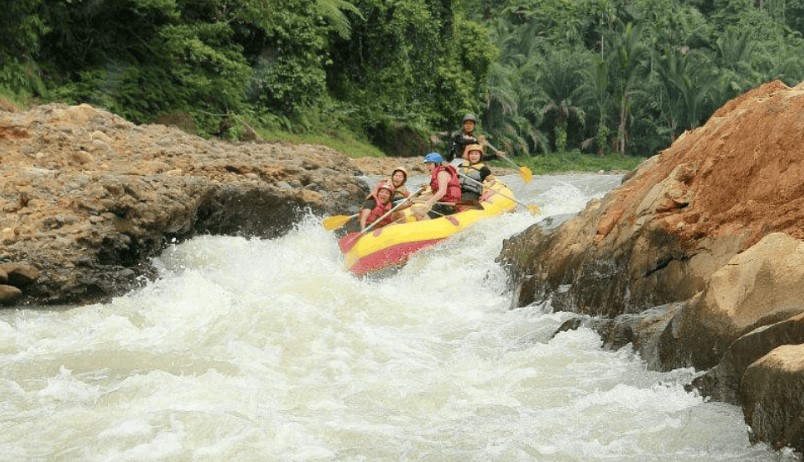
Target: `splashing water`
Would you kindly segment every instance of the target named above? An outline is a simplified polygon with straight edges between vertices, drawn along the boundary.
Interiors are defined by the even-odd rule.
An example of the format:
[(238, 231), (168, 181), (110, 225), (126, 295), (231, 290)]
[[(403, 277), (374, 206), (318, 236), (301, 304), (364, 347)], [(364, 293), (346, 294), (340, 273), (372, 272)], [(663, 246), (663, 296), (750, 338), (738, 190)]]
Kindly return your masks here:
[(696, 373), (685, 369), (665, 373), (651, 372), (631, 350), (603, 351), (600, 338), (588, 329), (552, 334), (570, 314), (552, 313), (548, 305), (512, 309), (504, 271), (494, 262), (504, 240), (547, 215), (577, 213), (591, 197), (598, 197), (617, 184), (619, 177), (602, 175), (537, 177), (528, 186), (506, 177), (520, 200), (540, 205), (545, 215), (535, 218), (525, 210), (488, 220), (413, 257), (403, 269), (384, 279), (358, 279), (343, 271), (336, 240), (313, 216), (282, 238), (268, 240), (205, 236), (169, 248), (155, 261), (161, 277), (143, 289), (107, 303), (56, 311), (26, 309), (0, 312), (0, 460), (161, 461), (389, 461), (412, 460), (453, 461), (701, 461), (793, 460), (795, 455), (749, 444), (739, 407), (707, 402), (682, 388)]

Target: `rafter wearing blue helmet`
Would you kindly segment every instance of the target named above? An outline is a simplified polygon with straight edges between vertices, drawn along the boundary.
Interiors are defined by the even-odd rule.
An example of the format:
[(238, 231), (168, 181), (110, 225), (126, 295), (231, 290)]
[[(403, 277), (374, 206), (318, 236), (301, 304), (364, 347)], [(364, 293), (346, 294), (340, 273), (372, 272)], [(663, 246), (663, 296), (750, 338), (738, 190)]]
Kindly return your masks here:
[(433, 152), (428, 154), (424, 157), (424, 162), (430, 173), (430, 187), (431, 193), (427, 199), (422, 205), (413, 207), (414, 214), (418, 220), (434, 218), (441, 216), (453, 214), (457, 211), (454, 205), (446, 205), (445, 203), (455, 203), (461, 201), (461, 190), (459, 178), (456, 170), (454, 166), (447, 164), (443, 164), (444, 158), (438, 153)]

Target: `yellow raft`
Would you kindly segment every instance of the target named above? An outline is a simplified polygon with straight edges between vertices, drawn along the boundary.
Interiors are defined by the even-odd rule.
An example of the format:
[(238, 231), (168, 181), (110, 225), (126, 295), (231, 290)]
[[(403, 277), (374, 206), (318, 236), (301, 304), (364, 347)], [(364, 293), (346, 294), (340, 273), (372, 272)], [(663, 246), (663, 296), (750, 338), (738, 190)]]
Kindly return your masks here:
[(409, 221), (399, 224), (395, 224), (375, 229), (365, 234), (351, 233), (340, 239), (339, 245), (344, 256), (344, 263), (347, 270), (358, 276), (364, 275), (404, 264), (411, 255), (470, 227), (480, 220), (511, 211), (517, 206), (512, 192), (503, 182), (496, 180), (491, 185), (486, 187), (478, 202), (482, 208), (466, 210), (455, 214), (429, 220), (415, 221), (410, 215), (410, 209), (405, 210)]

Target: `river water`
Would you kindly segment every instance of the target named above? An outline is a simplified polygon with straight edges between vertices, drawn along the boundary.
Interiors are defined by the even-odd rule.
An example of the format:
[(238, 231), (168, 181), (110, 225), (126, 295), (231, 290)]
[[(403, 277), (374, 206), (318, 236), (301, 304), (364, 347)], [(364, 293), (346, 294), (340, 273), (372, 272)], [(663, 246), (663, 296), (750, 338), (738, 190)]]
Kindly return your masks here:
[(587, 201), (618, 185), (620, 177), (608, 175), (536, 176), (527, 186), (516, 176), (505, 178), (521, 201), (541, 205), (543, 214), (535, 217), (525, 210), (488, 220), (414, 258), (400, 272), (381, 280), (357, 279), (342, 270), (336, 238), (311, 217), (284, 237), (268, 240), (205, 236), (171, 247), (155, 260), (162, 276), (143, 289), (107, 303), (62, 310), (0, 310), (0, 461), (777, 461), (797, 460), (794, 454), (749, 444), (740, 409), (684, 392), (683, 387), (696, 373), (685, 368), (664, 374), (647, 370), (643, 361), (629, 349), (603, 351), (600, 338), (587, 328), (551, 336), (568, 315), (541, 304), (513, 309), (505, 275), (494, 261), (505, 239), (549, 215), (577, 213)]

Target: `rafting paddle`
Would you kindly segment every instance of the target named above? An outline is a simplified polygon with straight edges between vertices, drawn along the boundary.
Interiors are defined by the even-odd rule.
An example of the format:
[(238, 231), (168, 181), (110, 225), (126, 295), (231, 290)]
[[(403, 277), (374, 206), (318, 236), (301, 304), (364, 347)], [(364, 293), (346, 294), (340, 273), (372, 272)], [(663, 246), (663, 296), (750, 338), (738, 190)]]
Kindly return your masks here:
[[(507, 157), (503, 156), (498, 156), (505, 160), (517, 168), (521, 177), (525, 183), (529, 183), (532, 178), (532, 172), (528, 167), (524, 166), (520, 166)], [(484, 144), (490, 148), (496, 153), (502, 152), (485, 140), (484, 139)]]
[(365, 234), (372, 230), (377, 224), (397, 210), (403, 205), (411, 201), (426, 189), (426, 185), (423, 185), (415, 192), (402, 201), (365, 228), (362, 231), (348, 234), (339, 240), (339, 247), (343, 253), (347, 253), (354, 245), (357, 240)]
[[(512, 201), (522, 206), (527, 208), (534, 216), (540, 213), (539, 207), (535, 205), (529, 205), (522, 202), (512, 197), (502, 193), (498, 191), (494, 191), (494, 193), (499, 195)], [(465, 175), (456, 169), (459, 176), (480, 186), (481, 187), (486, 187), (483, 183)], [(460, 159), (456, 159), (450, 164), (455, 166), (455, 163)]]
[(341, 227), (347, 223), (350, 220), (357, 217), (359, 215), (357, 214), (347, 216), (345, 215), (338, 215), (325, 218), (322, 222), (323, 227), (327, 230), (333, 230)]

